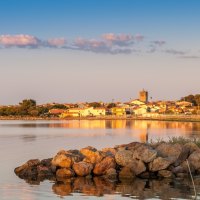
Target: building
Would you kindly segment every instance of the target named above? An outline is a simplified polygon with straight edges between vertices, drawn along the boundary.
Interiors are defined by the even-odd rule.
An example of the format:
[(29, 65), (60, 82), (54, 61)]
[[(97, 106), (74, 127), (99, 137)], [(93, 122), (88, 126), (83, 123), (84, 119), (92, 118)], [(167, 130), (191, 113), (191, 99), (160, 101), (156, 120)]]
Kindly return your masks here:
[(72, 108), (67, 110), (60, 115), (60, 118), (73, 117), (81, 117), (96, 116), (104, 116), (105, 114), (105, 108), (98, 108), (89, 107), (85, 108)]
[(110, 109), (112, 110), (111, 111), (112, 115), (119, 116), (120, 116), (126, 115), (126, 108), (122, 107), (114, 107)]
[(148, 92), (143, 89), (143, 90), (139, 92), (139, 100), (145, 103), (149, 102), (148, 101)]

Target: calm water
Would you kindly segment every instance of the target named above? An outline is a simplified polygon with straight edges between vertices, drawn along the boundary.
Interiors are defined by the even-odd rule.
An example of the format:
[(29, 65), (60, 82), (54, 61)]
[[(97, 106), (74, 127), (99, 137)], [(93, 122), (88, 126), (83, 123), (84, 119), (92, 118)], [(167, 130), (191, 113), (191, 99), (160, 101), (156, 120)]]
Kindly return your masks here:
[[(81, 148), (89, 145), (100, 149), (104, 147), (111, 147), (117, 144), (128, 143), (135, 141), (140, 141), (144, 142), (154, 140), (161, 138), (168, 141), (169, 137), (178, 136), (182, 136), (190, 138), (196, 137), (200, 137), (200, 123), (196, 123), (145, 121), (112, 120), (108, 121), (100, 120), (87, 121), (89, 120), (75, 121), (0, 121), (0, 200), (33, 200), (58, 199), (62, 198), (67, 199), (98, 199), (109, 199), (107, 200), (121, 199), (191, 199), (193, 194), (193, 189), (190, 179), (180, 180), (145, 180), (137, 179), (130, 183), (124, 182), (107, 182), (99, 178), (91, 179), (78, 178), (74, 180), (67, 180), (64, 182), (47, 181), (39, 182), (27, 182), (18, 178), (13, 171), (15, 167), (20, 165), (30, 159), (35, 158), (41, 159), (51, 157), (57, 153), (61, 149), (68, 149)], [(195, 181), (200, 200), (200, 178), (196, 178)]]

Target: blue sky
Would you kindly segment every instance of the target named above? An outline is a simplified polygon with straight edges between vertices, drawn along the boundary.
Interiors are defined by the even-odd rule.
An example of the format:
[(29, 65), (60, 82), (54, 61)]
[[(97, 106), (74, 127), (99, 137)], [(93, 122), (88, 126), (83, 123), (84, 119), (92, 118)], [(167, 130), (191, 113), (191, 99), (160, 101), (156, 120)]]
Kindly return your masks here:
[(200, 28), (199, 24), (200, 18), (200, 1), (194, 0), (85, 0), (0, 0), (0, 70), (1, 74), (0, 85), (1, 95), (0, 104), (16, 104), (24, 98), (34, 98), (39, 103), (49, 102), (108, 101), (114, 100), (119, 101), (126, 101), (132, 98), (137, 98), (139, 89), (146, 88), (154, 100), (163, 99), (178, 99), (183, 96), (192, 93), (200, 93), (199, 89), (200, 81), (199, 77), (200, 71)]

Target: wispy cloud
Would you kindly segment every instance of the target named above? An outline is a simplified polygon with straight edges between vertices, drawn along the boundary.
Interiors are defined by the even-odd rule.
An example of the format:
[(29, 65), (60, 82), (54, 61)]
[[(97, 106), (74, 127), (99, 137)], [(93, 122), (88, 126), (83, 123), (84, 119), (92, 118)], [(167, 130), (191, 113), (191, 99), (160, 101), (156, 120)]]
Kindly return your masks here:
[(187, 53), (184, 51), (172, 49), (167, 49), (165, 50), (164, 51), (164, 52), (169, 54), (176, 55), (184, 55)]
[(166, 41), (162, 40), (154, 40), (156, 41), (152, 41), (152, 44), (159, 46), (162, 46), (166, 44)]
[(183, 55), (185, 56), (180, 56), (180, 58), (189, 59), (199, 59), (200, 57), (200, 56), (192, 55)]
[(79, 51), (84, 51), (97, 53), (110, 54), (115, 54), (148, 53), (152, 53), (161, 52), (166, 54), (170, 54), (178, 57), (185, 58), (199, 58), (199, 56), (192, 56), (187, 53), (187, 51), (181, 50), (177, 50), (173, 48), (166, 48), (167, 42), (164, 40), (155, 40), (149, 41), (141, 34), (128, 34), (122, 33), (118, 34), (112, 33), (103, 33), (99, 38), (87, 39), (79, 37), (68, 41), (66, 38), (62, 37), (58, 38), (44, 39), (40, 39), (34, 36), (25, 34), (11, 35), (0, 35), (0, 49), (7, 48), (15, 47), (20, 48), (46, 48), (63, 49), (67, 49)]

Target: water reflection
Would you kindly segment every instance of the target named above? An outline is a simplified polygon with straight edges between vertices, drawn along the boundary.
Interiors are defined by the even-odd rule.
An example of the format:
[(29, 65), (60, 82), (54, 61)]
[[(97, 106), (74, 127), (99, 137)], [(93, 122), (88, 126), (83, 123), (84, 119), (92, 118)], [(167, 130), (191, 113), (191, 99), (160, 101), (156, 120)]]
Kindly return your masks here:
[[(149, 199), (153, 198), (162, 199), (191, 199), (194, 193), (191, 182), (190, 178), (180, 179), (156, 179), (150, 180), (137, 178), (133, 180), (129, 181), (126, 180), (122, 181), (111, 181), (107, 179), (100, 177), (89, 178), (81, 177), (75, 177), (77, 178), (58, 180), (54, 180), (52, 184), (52, 192), (61, 197), (68, 196), (72, 196), (78, 193), (80, 193), (85, 196), (96, 196), (98, 197), (108, 195), (113, 195), (120, 194), (121, 196), (125, 196), (134, 199)], [(195, 182), (198, 194), (200, 191), (200, 178), (196, 177)], [(30, 184), (40, 184), (40, 180), (26, 180)]]
[[(194, 137), (200, 137), (200, 123), (196, 122), (169, 122), (159, 121), (137, 120), (67, 120), (62, 120), (58, 121), (13, 121), (15, 122), (8, 121), (7, 123), (3, 122), (0, 122), (0, 128), (8, 129), (13, 128), (13, 132), (18, 129), (23, 132), (27, 130), (31, 130), (34, 136), (32, 139), (29, 132), (27, 135), (23, 134), (23, 138), (26, 142), (30, 139), (34, 140), (38, 137), (41, 137), (41, 132), (46, 130), (46, 135), (53, 133), (56, 138), (61, 132), (67, 134), (68, 137), (75, 137), (79, 136), (84, 137), (89, 137), (106, 136), (111, 135), (113, 136), (122, 135), (131, 137), (137, 141), (146, 142), (152, 139), (159, 138), (165, 139), (169, 137), (177, 136)], [(40, 134), (34, 131), (40, 132)], [(54, 133), (52, 132), (54, 129)], [(73, 131), (76, 130), (76, 132)]]

